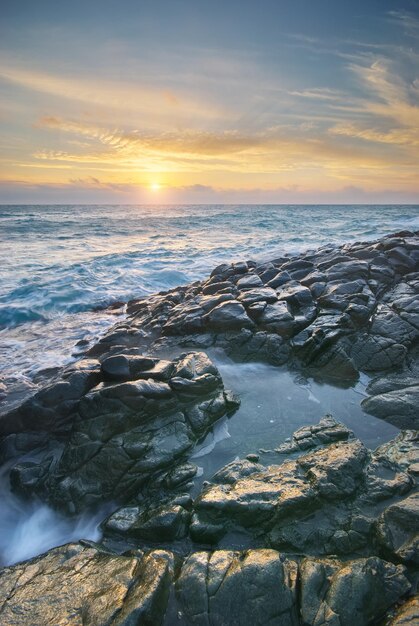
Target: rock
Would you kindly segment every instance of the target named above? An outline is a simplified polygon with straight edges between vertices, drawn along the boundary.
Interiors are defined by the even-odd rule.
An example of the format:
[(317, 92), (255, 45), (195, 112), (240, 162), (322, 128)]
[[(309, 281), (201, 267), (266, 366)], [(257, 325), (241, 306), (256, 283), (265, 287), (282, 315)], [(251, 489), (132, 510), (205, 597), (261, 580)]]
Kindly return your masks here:
[(406, 577), (404, 568), (375, 557), (342, 563), (332, 560), (320, 560), (304, 559), (300, 566), (301, 588), (301, 615), (303, 623), (318, 626), (326, 624), (333, 626), (365, 626), (377, 622), (389, 608), (410, 590), (410, 583)]
[(303, 469), (310, 482), (316, 489), (321, 497), (328, 499), (339, 499), (353, 494), (362, 484), (364, 477), (364, 469), (369, 457), (367, 450), (359, 440), (347, 443), (333, 444), (322, 450), (317, 451), (301, 457), (297, 461), (298, 465)]
[(365, 371), (376, 371), (392, 369), (403, 364), (406, 357), (407, 351), (405, 346), (397, 343), (391, 339), (375, 335), (361, 335), (353, 345), (351, 352), (351, 357), (359, 369)]
[(205, 295), (211, 295), (222, 292), (222, 291), (227, 290), (231, 291), (233, 288), (233, 284), (229, 281), (225, 281), (223, 282), (217, 282), (209, 284), (206, 284), (203, 288), (202, 293)]
[(406, 601), (397, 611), (394, 611), (389, 620), (390, 621), (386, 621), (386, 626), (414, 626), (419, 623), (419, 597), (416, 596)]
[(346, 426), (338, 422), (331, 416), (325, 416), (319, 421), (318, 425), (303, 427), (294, 432), (291, 441), (283, 444), (276, 449), (276, 453), (287, 454), (294, 452), (300, 452), (330, 443), (340, 441), (344, 441), (354, 437), (353, 432), (346, 428)]
[(203, 317), (204, 322), (211, 328), (217, 330), (233, 330), (243, 328), (253, 328), (253, 323), (247, 315), (244, 306), (236, 301), (229, 301), (218, 305)]
[(258, 302), (273, 303), (277, 301), (278, 297), (276, 292), (274, 289), (267, 287), (261, 288), (253, 288), (245, 291), (239, 295), (237, 299), (246, 306), (249, 306)]
[(174, 502), (160, 505), (161, 506), (152, 505), (147, 507), (137, 506), (132, 506), (121, 508), (112, 514), (104, 523), (104, 528), (106, 532), (115, 533), (134, 538), (158, 543), (177, 540), (186, 536), (188, 529), (190, 514), (184, 507)]
[(237, 281), (236, 285), (239, 290), (244, 290), (256, 288), (263, 287), (263, 283), (260, 277), (256, 274), (248, 274)]
[[(329, 417), (320, 422), (317, 427), (307, 427), (296, 432), (292, 438), (291, 449), (300, 453), (298, 459), (267, 467), (245, 460), (232, 462), (217, 472), (209, 485), (205, 486), (193, 504), (190, 532), (192, 539), (197, 542), (228, 546), (229, 537), (239, 533), (246, 534), (252, 542), (282, 551), (316, 555), (338, 554), (358, 556), (374, 554), (374, 522), (381, 513), (385, 519), (395, 519), (396, 510), (390, 507), (402, 507), (406, 494), (414, 499), (414, 481), (409, 473), (390, 459), (390, 452), (398, 443), (387, 444), (388, 453), (382, 448), (372, 455), (359, 440), (349, 438), (353, 435)], [(322, 447), (303, 456), (301, 448), (295, 448), (301, 435), (301, 440), (308, 439), (310, 444)], [(400, 536), (409, 539), (409, 530), (400, 532)], [(410, 522), (415, 529), (416, 521), (411, 517)]]
[(293, 561), (282, 561), (279, 554), (273, 550), (250, 550), (245, 553), (226, 551), (218, 551), (211, 554), (203, 552), (194, 553), (185, 561), (176, 584), (176, 593), (181, 611), (187, 618), (189, 623), (206, 626), (215, 626), (228, 625), (235, 626), (277, 624), (281, 626), (297, 626), (299, 622), (297, 610), (297, 596), (296, 592), (297, 564)]
[(237, 409), (238, 401), (225, 393), (220, 375), (207, 356), (201, 353), (183, 354), (169, 364), (166, 360), (161, 367), (158, 359), (153, 360), (152, 372), (163, 371), (174, 374), (167, 383), (148, 379), (139, 379), (113, 384), (100, 384), (82, 397), (73, 418), (72, 429), (62, 443), (30, 463), (19, 463), (11, 470), (13, 488), (27, 495), (34, 492), (54, 505), (72, 513), (105, 501), (126, 501), (138, 494), (148, 481), (159, 472), (173, 476), (177, 464), (181, 464), (185, 454), (217, 419)]
[(289, 337), (292, 335), (295, 325), (295, 321), (293, 316), (290, 312), (286, 303), (287, 302), (279, 302), (267, 305), (259, 319), (258, 322), (261, 327), (269, 332), (274, 332), (283, 337)]
[(363, 410), (376, 416), (386, 420), (401, 428), (415, 429), (419, 428), (419, 417), (417, 409), (419, 405), (419, 385), (415, 385), (365, 398), (361, 404)]
[(89, 546), (78, 544), (69, 544), (49, 551), (45, 554), (20, 564), (0, 570), (0, 586), (2, 590), (1, 619), (4, 624), (20, 626), (39, 624), (59, 624), (63, 626), (78, 624), (107, 625), (115, 626), (126, 624), (162, 624), (167, 604), (173, 573), (172, 554), (161, 551), (155, 551), (143, 556), (133, 557), (120, 556)]
[(247, 460), (253, 463), (257, 463), (258, 462), (260, 457), (259, 456), (258, 454), (248, 454), (246, 457)]
[(402, 431), (397, 437), (389, 442), (384, 444), (375, 450), (374, 455), (378, 460), (386, 462), (392, 466), (396, 466), (416, 476), (419, 474), (419, 433), (416, 431)]
[(389, 553), (393, 559), (397, 559), (406, 563), (411, 561), (419, 565), (419, 494), (415, 493), (400, 501), (389, 506), (381, 515), (376, 524), (376, 531), (377, 539)]

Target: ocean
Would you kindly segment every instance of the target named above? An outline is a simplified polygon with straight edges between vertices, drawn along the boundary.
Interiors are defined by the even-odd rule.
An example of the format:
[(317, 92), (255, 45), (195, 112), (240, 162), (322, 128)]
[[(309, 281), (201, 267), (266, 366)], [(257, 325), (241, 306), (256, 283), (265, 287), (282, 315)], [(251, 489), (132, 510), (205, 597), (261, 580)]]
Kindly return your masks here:
[[(221, 206), (58, 206), (0, 206), (0, 411), (13, 396), (17, 398), (36, 390), (44, 370), (71, 362), (124, 314), (123, 303), (130, 299), (204, 278), (218, 263), (250, 259), (265, 260), (325, 245), (370, 240), (396, 231), (419, 229), (419, 206), (283, 206)], [(329, 412), (349, 426), (371, 449), (395, 436), (397, 428), (388, 423), (363, 413), (360, 405), (368, 380), (365, 376), (350, 390), (298, 379), (284, 369), (261, 364), (232, 364), (214, 355), (226, 385), (242, 398), (241, 408), (231, 419), (219, 422), (193, 452), (192, 459), (199, 467), (200, 478), (195, 481), (195, 491), (223, 465), (250, 452), (282, 443), (297, 428), (316, 421)], [(100, 539), (99, 521), (107, 514), (104, 509), (92, 515), (68, 519), (37, 501), (23, 501), (10, 491), (7, 466), (0, 470), (0, 563), (9, 564), (34, 555), (61, 543), (81, 538)]]
[(44, 369), (69, 363), (80, 351), (78, 341), (93, 342), (114, 323), (120, 310), (106, 310), (106, 306), (203, 278), (219, 263), (247, 259), (269, 259), (285, 253), (291, 254), (331, 243), (373, 239), (398, 230), (419, 228), (419, 206), (350, 206), (268, 205), (234, 206), (230, 205), (160, 206), (39, 205), (11, 206), (0, 206), (0, 386), (0, 394), (5, 395), (10, 386), (31, 386), (37, 374)]

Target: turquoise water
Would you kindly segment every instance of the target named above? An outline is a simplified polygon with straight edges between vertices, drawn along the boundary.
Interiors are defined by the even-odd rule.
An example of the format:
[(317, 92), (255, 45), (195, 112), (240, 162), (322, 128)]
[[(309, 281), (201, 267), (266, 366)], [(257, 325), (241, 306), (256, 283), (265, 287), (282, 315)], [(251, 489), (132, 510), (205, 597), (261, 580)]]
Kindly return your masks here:
[(34, 375), (44, 368), (67, 363), (77, 352), (76, 343), (84, 338), (92, 342), (115, 321), (115, 314), (102, 310), (107, 304), (166, 289), (204, 277), (219, 262), (253, 258), (262, 260), (330, 243), (371, 239), (402, 229), (419, 229), (419, 206), (271, 206), (221, 206), (27, 206), (0, 206), (0, 373), (6, 386), (12, 380), (14, 384), (31, 385)]

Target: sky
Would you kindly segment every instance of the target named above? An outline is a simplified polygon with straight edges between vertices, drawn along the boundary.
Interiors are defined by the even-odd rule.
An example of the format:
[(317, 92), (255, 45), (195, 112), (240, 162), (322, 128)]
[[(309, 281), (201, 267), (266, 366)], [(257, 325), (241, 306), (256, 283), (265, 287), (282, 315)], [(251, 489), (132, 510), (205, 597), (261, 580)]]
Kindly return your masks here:
[(87, 203), (262, 203), (419, 203), (419, 0), (203, 0), (73, 0), (69, 2), (38, 0), (2, 0), (0, 11), (0, 203), (56, 204)]

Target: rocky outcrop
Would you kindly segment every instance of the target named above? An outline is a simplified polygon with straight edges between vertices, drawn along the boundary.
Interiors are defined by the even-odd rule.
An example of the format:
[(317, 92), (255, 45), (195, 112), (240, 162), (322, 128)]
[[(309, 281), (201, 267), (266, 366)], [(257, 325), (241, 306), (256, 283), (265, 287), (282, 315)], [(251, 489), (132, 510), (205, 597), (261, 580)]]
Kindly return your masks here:
[[(36, 493), (62, 510), (73, 513), (106, 501), (126, 501), (136, 496), (149, 481), (159, 475), (173, 473), (176, 464), (180, 463), (199, 437), (205, 434), (217, 419), (235, 410), (239, 403), (225, 391), (217, 369), (204, 353), (188, 353), (170, 361), (129, 354), (112, 355), (103, 360), (96, 369), (102, 381), (82, 393), (77, 402), (72, 400), (72, 410), (66, 417), (65, 429), (63, 421), (43, 420), (46, 391), (42, 391), (25, 404), (33, 407), (33, 427), (37, 425), (41, 432), (48, 424), (56, 440), (50, 439), (46, 449), (41, 449), (34, 460), (17, 463), (11, 470), (11, 480), (13, 488), (23, 494)], [(58, 381), (48, 389), (49, 408), (52, 413), (61, 400), (60, 390), (66, 382)], [(13, 448), (20, 435), (8, 435), (2, 449)], [(36, 436), (32, 445), (37, 446), (40, 440)]]
[[(246, 460), (233, 462), (218, 472), (193, 503), (190, 530), (193, 541), (215, 545), (228, 545), (229, 537), (239, 533), (247, 535), (256, 546), (268, 546), (284, 552), (312, 555), (369, 555), (382, 554), (399, 562), (415, 562), (417, 558), (418, 514), (415, 481), (418, 447), (411, 446), (411, 467), (405, 462), (398, 466), (395, 448), (400, 448), (402, 439), (412, 441), (413, 433), (404, 433), (393, 445), (387, 444), (372, 454), (342, 426), (327, 417), (316, 426), (304, 428), (296, 432), (288, 449), (299, 454), (297, 459), (266, 467)], [(302, 450), (316, 446), (322, 446), (306, 455)], [(319, 435), (324, 438), (324, 444), (319, 444)], [(333, 443), (338, 438), (346, 440)]]
[[(0, 618), (3, 624), (21, 626), (39, 624), (117, 626), (136, 624), (153, 626), (178, 624), (182, 626), (321, 626), (325, 624), (340, 626), (368, 626), (384, 616), (387, 610), (406, 597), (412, 588), (404, 568), (374, 557), (343, 562), (333, 559), (305, 559), (301, 562), (286, 558), (273, 549), (237, 551), (194, 552), (184, 560), (174, 558), (172, 553), (159, 550), (147, 552), (136, 551), (119, 556), (92, 545), (69, 544), (21, 564), (2, 570), (0, 574), (1, 603)], [(418, 613), (411, 599), (393, 619), (392, 624), (415, 623), (405, 618)]]
[[(70, 514), (111, 501), (115, 508), (103, 523), (102, 545), (71, 544), (0, 572), (1, 624), (166, 624), (331, 626), (414, 624), (418, 605), (413, 597), (418, 581), (418, 490), (419, 461), (417, 425), (419, 354), (419, 233), (402, 232), (375, 242), (328, 247), (294, 257), (282, 257), (267, 263), (243, 262), (218, 266), (207, 280), (130, 302), (126, 320), (112, 329), (78, 362), (66, 368), (28, 400), (0, 416), (0, 459), (11, 464), (10, 483), (23, 496), (35, 495)], [(218, 370), (203, 350), (216, 347), (239, 361), (261, 360), (294, 368), (316, 378), (350, 386), (362, 371), (375, 374), (362, 405), (365, 410), (407, 430), (372, 453), (344, 426), (330, 416), (296, 431), (290, 440), (269, 452), (270, 465), (264, 464), (264, 452), (236, 460), (219, 470), (193, 499), (188, 490), (198, 468), (187, 460), (193, 447), (220, 417), (234, 412), (239, 402), (225, 389)]]
[(70, 544), (51, 551), (34, 559), (0, 571), (0, 586), (2, 598), (0, 602), (0, 622), (9, 626), (59, 625), (64, 626), (88, 624), (100, 626), (119, 626), (131, 624), (158, 625), (163, 622), (173, 574), (173, 554), (158, 550), (144, 555), (140, 552), (130, 556), (118, 556), (93, 547), (79, 544)]
[(105, 351), (116, 342), (128, 345), (140, 345), (144, 342), (154, 343), (156, 350), (162, 346), (185, 345), (196, 347), (220, 346), (237, 360), (261, 360), (280, 365), (289, 361), (313, 375), (325, 379), (355, 379), (360, 371), (381, 372), (404, 366), (410, 350), (417, 343), (419, 331), (419, 241), (417, 233), (405, 232), (373, 243), (348, 244), (338, 248), (323, 248), (291, 258), (283, 257), (268, 263), (247, 262), (221, 265), (214, 269), (208, 280), (132, 302), (128, 306), (128, 322), (118, 326), (93, 349), (94, 354)]
[(273, 624), (295, 626), (299, 625), (296, 588), (298, 568), (296, 561), (282, 561), (279, 553), (273, 550), (250, 550), (244, 553), (227, 551), (218, 551), (213, 553), (201, 552), (194, 553), (185, 561), (176, 584), (177, 597), (180, 609), (185, 618), (184, 623), (202, 626), (256, 624), (260, 625)]
[(370, 396), (362, 401), (362, 407), (365, 411), (392, 423), (400, 428), (409, 429), (418, 427), (419, 385), (419, 379), (417, 370), (414, 375), (401, 375), (373, 380), (369, 385), (367, 389)]
[(331, 625), (342, 626), (365, 626), (376, 622), (398, 600), (409, 591), (410, 585), (403, 573), (403, 568), (384, 561), (376, 557), (341, 563), (335, 560), (319, 560), (305, 559), (300, 566), (301, 586), (301, 617), (303, 623), (315, 626)]

